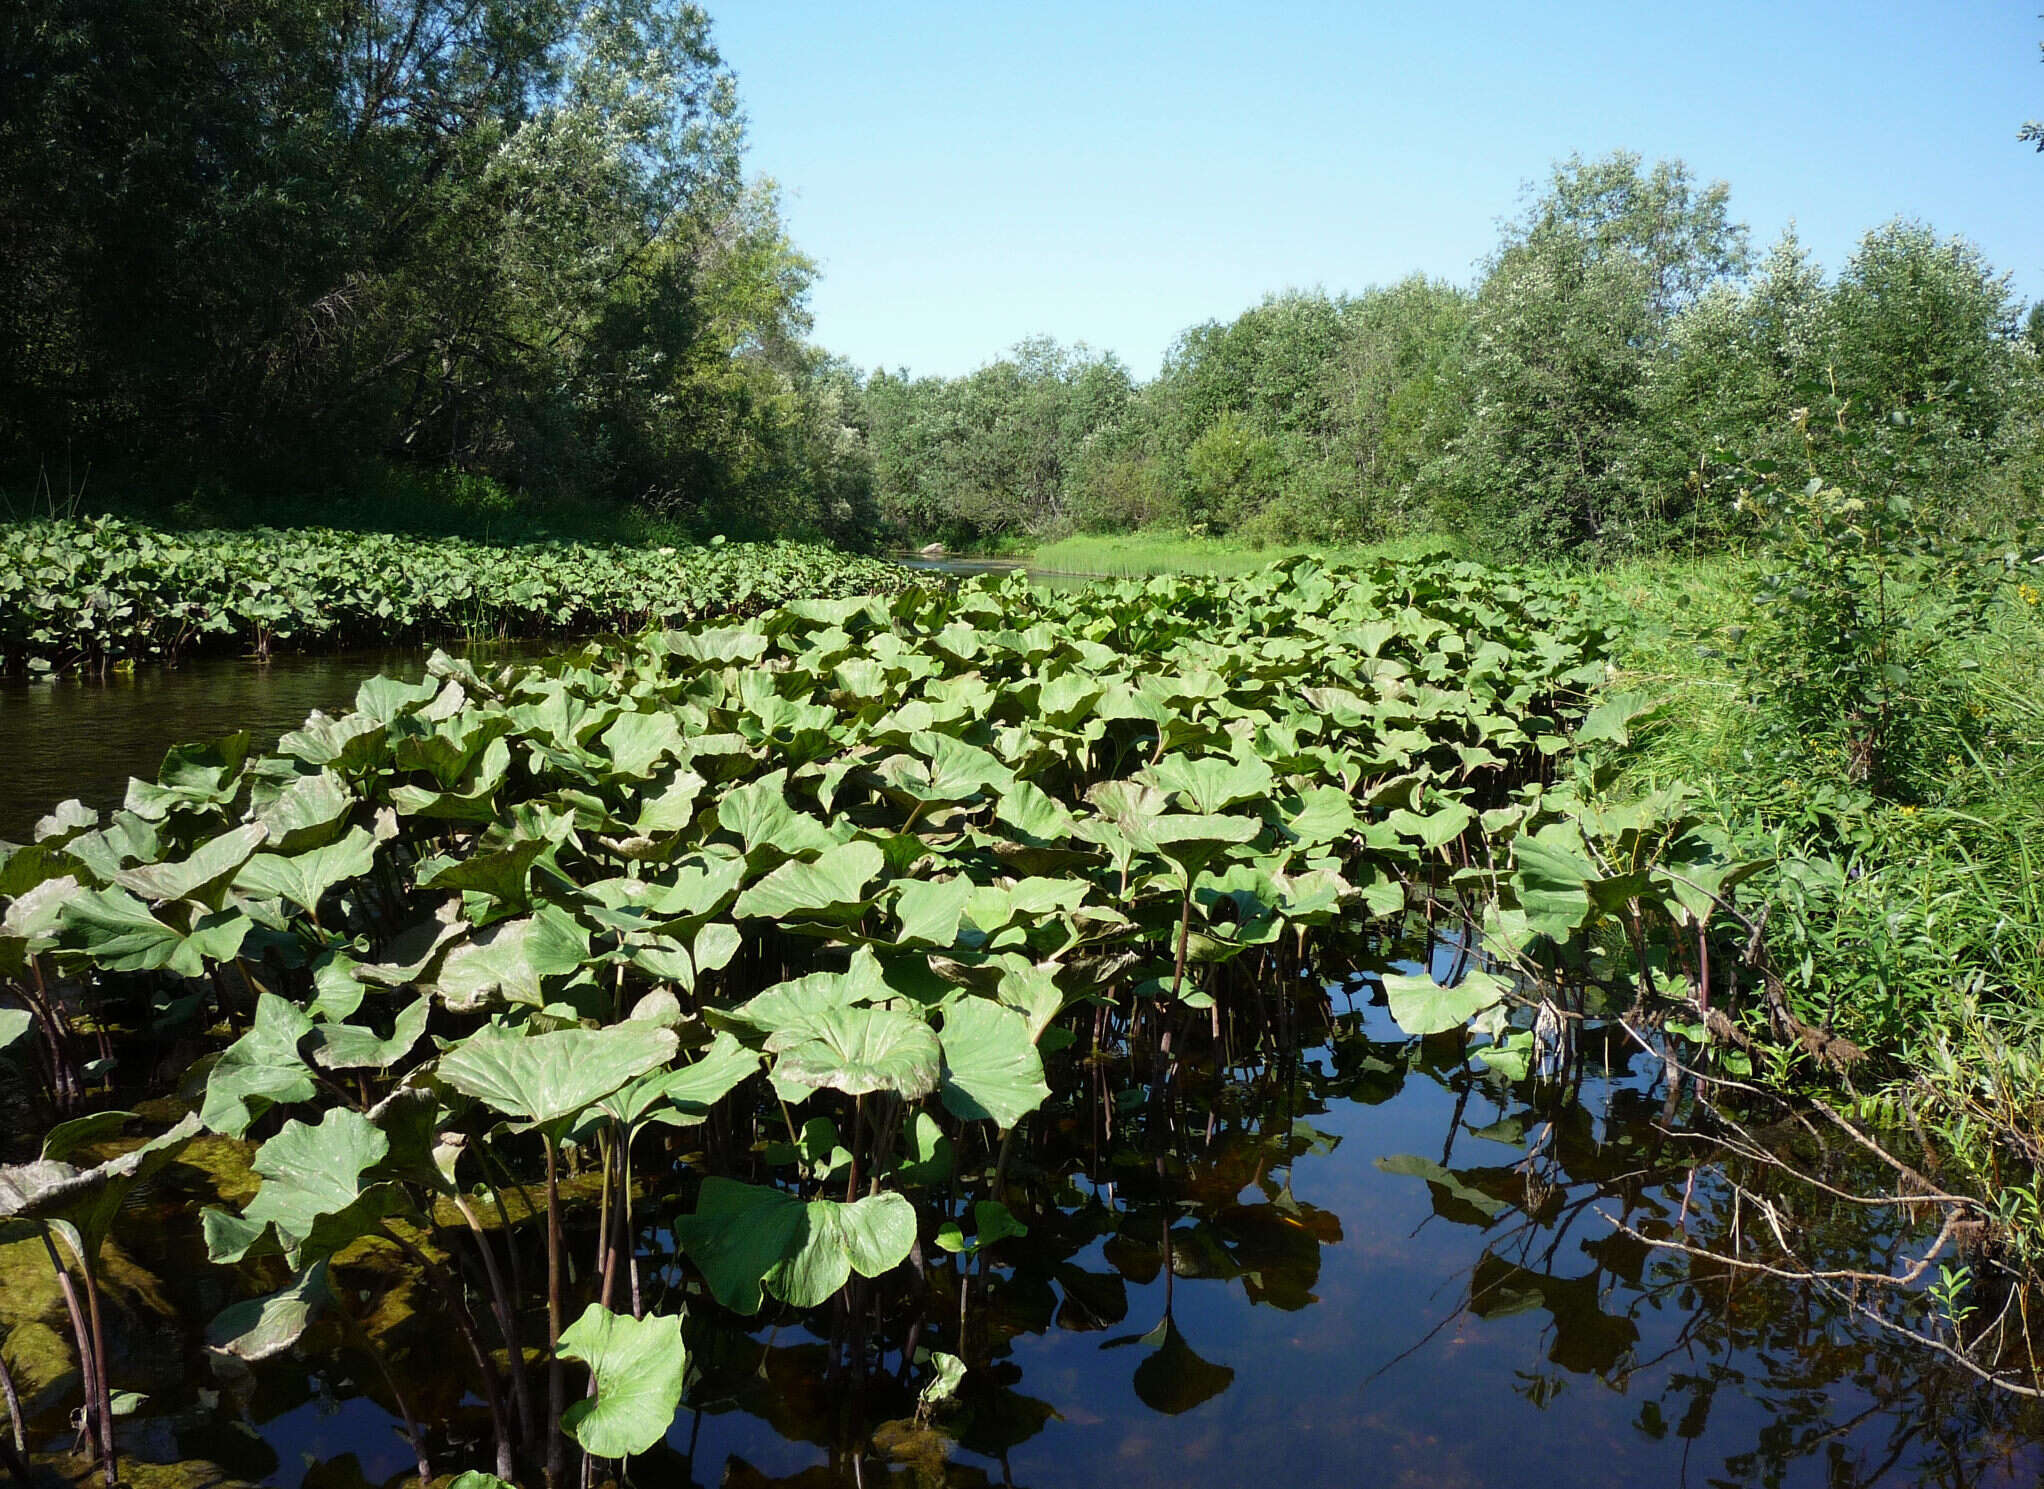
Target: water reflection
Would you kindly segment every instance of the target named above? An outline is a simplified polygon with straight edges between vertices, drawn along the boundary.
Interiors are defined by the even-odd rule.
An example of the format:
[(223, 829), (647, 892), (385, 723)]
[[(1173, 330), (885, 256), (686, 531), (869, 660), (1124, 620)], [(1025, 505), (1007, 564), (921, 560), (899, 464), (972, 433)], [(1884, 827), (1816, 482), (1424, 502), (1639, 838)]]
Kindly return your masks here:
[[(714, 1308), (672, 1254), (664, 1221), (691, 1206), (694, 1155), (677, 1147), (670, 1181), (646, 1203), (641, 1264), (663, 1311), (687, 1297), (693, 1377), (668, 1441), (634, 1468), (639, 1484), (1161, 1486), (1186, 1483), (1509, 1485), (2033, 1485), (2044, 1471), (2044, 1416), (1802, 1287), (1647, 1246), (1609, 1221), (1727, 1251), (1752, 1219), (1682, 1131), (1708, 1121), (1661, 1087), (1661, 1066), (1609, 1031), (1586, 1034), (1563, 1083), (1513, 1085), (1466, 1059), (1453, 1041), (1405, 1041), (1364, 987), (1344, 982), (1332, 994), (1260, 995), (1263, 1017), (1229, 1022), (1223, 1052), (1169, 1061), (1113, 1025), (1064, 1054), (1055, 1098), (1008, 1155), (1005, 1195), (1029, 1232), (974, 1260), (921, 1247), (919, 1274), (858, 1285), (836, 1306), (742, 1320)], [(188, 1334), (186, 1379), (160, 1371), (158, 1456), (204, 1457), (245, 1481), (308, 1489), (408, 1481), (409, 1460), (390, 1397), (367, 1363), (326, 1338), (242, 1381), (217, 1382), (198, 1356), (195, 1325), (228, 1298), (225, 1274), (202, 1267), (188, 1203), (218, 1181), (184, 1165), (152, 1224), (123, 1237), (136, 1275), (159, 1278)], [(435, 1449), (479, 1463), (487, 1434), (452, 1337), (415, 1281), (366, 1255), (340, 1270), (386, 1333), (419, 1416), (442, 1422)], [(1784, 1205), (1824, 1265), (1887, 1271), (1926, 1239), (1921, 1229), (1733, 1159), (1727, 1172)], [(959, 1400), (922, 1431), (914, 1421), (918, 1347), (961, 1352), (971, 1365)], [(1860, 1153), (1804, 1154), (1839, 1189), (1874, 1187)], [(963, 1153), (955, 1208), (989, 1192), (995, 1154)], [(136, 1282), (122, 1306), (139, 1318), (150, 1305)]]
[[(431, 648), (401, 648), (308, 656), (282, 655), (263, 663), (235, 657), (194, 658), (174, 669), (147, 667), (105, 678), (67, 677), (44, 682), (0, 681), (0, 753), (8, 762), (7, 779), (0, 786), (0, 841), (29, 841), (36, 821), (59, 801), (74, 796), (101, 810), (120, 805), (130, 776), (152, 779), (170, 746), (248, 730), (258, 749), (266, 749), (315, 709), (333, 712), (350, 706), (361, 681), (382, 672), (412, 680), (422, 677)], [(559, 648), (559, 643), (480, 642), (448, 644), (445, 649), (487, 663), (537, 656)]]

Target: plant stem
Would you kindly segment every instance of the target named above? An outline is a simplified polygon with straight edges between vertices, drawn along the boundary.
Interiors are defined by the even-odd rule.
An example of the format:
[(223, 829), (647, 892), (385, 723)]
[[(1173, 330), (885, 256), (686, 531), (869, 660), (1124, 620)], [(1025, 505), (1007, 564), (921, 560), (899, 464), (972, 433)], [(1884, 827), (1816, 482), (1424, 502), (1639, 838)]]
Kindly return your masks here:
[(548, 1489), (560, 1489), (565, 1463), (565, 1449), (560, 1422), (566, 1406), (564, 1370), (558, 1347), (562, 1329), (561, 1218), (559, 1201), (557, 1144), (553, 1133), (545, 1133), (546, 1152), (549, 1414), (546, 1451), (545, 1480)]

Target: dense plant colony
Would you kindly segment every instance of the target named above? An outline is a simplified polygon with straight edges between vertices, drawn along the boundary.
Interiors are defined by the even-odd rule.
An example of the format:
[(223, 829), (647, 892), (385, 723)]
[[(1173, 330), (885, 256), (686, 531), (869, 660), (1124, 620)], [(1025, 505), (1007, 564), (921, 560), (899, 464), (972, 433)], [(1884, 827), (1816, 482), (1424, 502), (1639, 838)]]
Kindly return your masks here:
[[(754, 617), (487, 674), (442, 655), (418, 685), (373, 678), (344, 717), (314, 716), (261, 759), (240, 739), (176, 750), (107, 822), (69, 803), (0, 864), (7, 1037), (56, 1117), (41, 1158), (0, 1175), (0, 1214), (60, 1233), (82, 1264), (77, 1336), (90, 1341), (94, 1254), (120, 1194), (206, 1132), (254, 1145), (255, 1189), (206, 1214), (207, 1247), (248, 1289), (211, 1335), (222, 1356), (254, 1361), (293, 1343), (322, 1304), (350, 1307), (327, 1277), (370, 1238), (414, 1257), (466, 1342), (505, 1478), (524, 1462), (561, 1481), (568, 1438), (599, 1459), (641, 1452), (666, 1430), (685, 1382), (678, 1316), (647, 1309), (637, 1259), (645, 1211), (662, 1215), (712, 1300), (739, 1312), (829, 1305), (851, 1277), (888, 1278), (921, 1241), (969, 1254), (1013, 1232), (1000, 1185), (1009, 1136), (1047, 1097), (1045, 1060), (1076, 1059), (1109, 1010), (1184, 1041), (1221, 1033), (1232, 965), (1298, 951), (1315, 927), (1481, 916), (1494, 969), (1546, 967), (1585, 987), (1583, 950), (1607, 922), (1672, 986), (1726, 1006), (1741, 990), (1737, 955), (1710, 943), (1738, 872), (1672, 796), (1596, 811), (1566, 782), (1578, 745), (1624, 736), (1631, 700), (1588, 706), (1615, 614), (1594, 591), (1445, 561), (1333, 571), (1299, 560), (1241, 581), (1157, 580), (1047, 595), (1014, 580), (872, 598), (798, 601)], [(1492, 1065), (1519, 1074), (1542, 1053), (1508, 1015), (1512, 980), (1476, 969), (1449, 985), (1388, 974), (1392, 1012), (1411, 1034), (1446, 1032), (1477, 1018)], [(172, 1036), (227, 1043), (156, 1115), (168, 1131), (95, 1167), (70, 1163), (119, 1126), (95, 1087), (136, 1087), (153, 1049)], [(563, 1249), (565, 1194), (596, 1226), (598, 1263), (569, 1283)], [(519, 1238), (543, 1235), (543, 1327), (517, 1294)], [(116, 1391), (85, 1346), (85, 1387), (107, 1459)], [(965, 1207), (945, 1180), (973, 1152), (993, 1170), (992, 1197)], [(649, 1135), (708, 1122), (681, 1168)], [(447, 1275), (456, 1231), (485, 1263), (466, 1290)], [(507, 1203), (524, 1182), (545, 1186), (544, 1205)], [(563, 1161), (599, 1177), (569, 1186)], [(940, 1349), (932, 1389), (956, 1367)]]
[(715, 543), (701, 548), (539, 543), (511, 546), (320, 529), (175, 532), (104, 519), (31, 523), (0, 528), (0, 655), (9, 671), (99, 670), (130, 661), (168, 662), (204, 650), (272, 651), (386, 643), (467, 633), (523, 637), (617, 631), (757, 610), (798, 594), (814, 596), (883, 592), (900, 582), (897, 567), (816, 545)]

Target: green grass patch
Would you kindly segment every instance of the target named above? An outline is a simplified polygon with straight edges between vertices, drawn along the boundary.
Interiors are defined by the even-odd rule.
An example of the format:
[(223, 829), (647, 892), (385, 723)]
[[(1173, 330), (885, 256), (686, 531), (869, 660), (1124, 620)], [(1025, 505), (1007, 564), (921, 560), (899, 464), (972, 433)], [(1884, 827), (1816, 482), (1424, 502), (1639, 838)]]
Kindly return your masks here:
[(1391, 538), (1375, 544), (1351, 546), (1304, 544), (1257, 546), (1237, 540), (1170, 531), (1146, 531), (1127, 534), (1079, 534), (1039, 547), (1027, 555), (1032, 569), (1113, 577), (1143, 577), (1166, 573), (1229, 575), (1250, 572), (1291, 555), (1306, 554), (1331, 562), (1367, 564), (1381, 557), (1401, 559), (1446, 553), (1463, 557), (1468, 545), (1458, 538), (1436, 535)]

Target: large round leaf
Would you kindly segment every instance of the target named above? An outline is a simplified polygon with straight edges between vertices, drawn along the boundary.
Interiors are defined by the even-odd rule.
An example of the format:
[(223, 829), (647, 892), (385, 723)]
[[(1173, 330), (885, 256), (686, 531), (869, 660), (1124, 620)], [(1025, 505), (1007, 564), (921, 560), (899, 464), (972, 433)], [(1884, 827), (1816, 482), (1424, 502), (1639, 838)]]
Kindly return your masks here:
[(773, 1071), (776, 1080), (855, 1095), (888, 1090), (909, 1101), (921, 1099), (937, 1086), (941, 1051), (936, 1034), (918, 1018), (895, 1010), (871, 1007), (830, 1009), (810, 1022), (810, 1037), (779, 1054)]
[(532, 1036), (496, 1025), (485, 1026), (443, 1055), (437, 1068), (441, 1078), (460, 1092), (482, 1102), (503, 1115), (543, 1126), (568, 1119), (638, 1076), (669, 1062), (679, 1045), (674, 1032), (648, 1023), (627, 1023), (603, 1029), (566, 1029)]
[(562, 1415), (562, 1426), (590, 1453), (602, 1458), (617, 1458), (644, 1452), (662, 1438), (673, 1421), (683, 1388), (686, 1360), (679, 1316), (654, 1316), (638, 1319), (592, 1304), (560, 1337), (560, 1354), (587, 1364), (595, 1378), (597, 1396), (572, 1403)]

